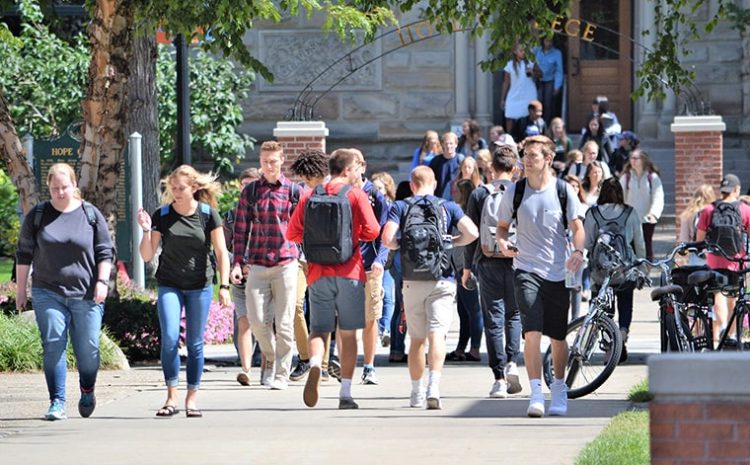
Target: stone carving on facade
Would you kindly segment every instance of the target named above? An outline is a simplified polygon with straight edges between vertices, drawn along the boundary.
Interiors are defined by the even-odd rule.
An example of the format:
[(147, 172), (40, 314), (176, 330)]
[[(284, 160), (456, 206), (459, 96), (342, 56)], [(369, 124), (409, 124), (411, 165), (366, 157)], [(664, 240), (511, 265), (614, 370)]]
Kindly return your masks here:
[[(300, 91), (322, 71), (354, 48), (343, 43), (333, 34), (322, 34), (318, 31), (260, 31), (260, 45), (261, 61), (266, 64), (275, 77), (272, 83), (259, 77), (259, 91)], [(377, 41), (362, 48), (330, 69), (313, 84), (313, 93), (323, 92), (342, 78), (351, 70), (380, 55), (381, 51), (381, 43)], [(377, 59), (363, 68), (356, 71), (335, 87), (336, 90), (380, 90), (382, 86), (381, 60)]]

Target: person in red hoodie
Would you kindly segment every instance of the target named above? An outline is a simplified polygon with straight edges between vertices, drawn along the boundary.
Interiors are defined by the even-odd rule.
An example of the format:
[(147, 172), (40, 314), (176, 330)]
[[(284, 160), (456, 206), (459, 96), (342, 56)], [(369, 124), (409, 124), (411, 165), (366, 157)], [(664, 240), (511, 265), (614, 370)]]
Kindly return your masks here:
[[(311, 408), (317, 405), (325, 336), (336, 329), (338, 323), (342, 377), (339, 398), (339, 409), (356, 409), (359, 405), (352, 399), (351, 386), (357, 355), (356, 331), (365, 327), (365, 295), (364, 288), (366, 280), (365, 270), (359, 247), (360, 241), (373, 241), (379, 236), (380, 226), (366, 194), (359, 188), (351, 187), (347, 193), (351, 208), (353, 254), (345, 263), (330, 265), (325, 265), (309, 261), (307, 278), (310, 307), (310, 331), (309, 340), (310, 368), (303, 395), (304, 404)], [(338, 149), (332, 153), (329, 161), (330, 181), (323, 186), (327, 195), (335, 195), (345, 186), (353, 186), (362, 175), (364, 170), (361, 154), (357, 149)], [(303, 243), (306, 205), (312, 193), (308, 192), (301, 199), (291, 218), (286, 234), (288, 241)]]

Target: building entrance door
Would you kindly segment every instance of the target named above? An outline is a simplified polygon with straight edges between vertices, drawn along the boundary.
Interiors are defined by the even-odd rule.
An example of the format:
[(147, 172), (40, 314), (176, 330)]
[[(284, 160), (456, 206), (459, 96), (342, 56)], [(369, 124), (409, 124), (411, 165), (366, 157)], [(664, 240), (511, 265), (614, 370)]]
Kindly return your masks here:
[[(578, 34), (574, 34), (575, 24), (567, 25), (568, 41), (567, 58), (568, 100), (568, 118), (567, 125), (570, 131), (577, 131), (584, 127), (592, 110), (592, 101), (599, 96), (606, 96), (610, 104), (610, 110), (616, 114), (624, 130), (632, 128), (632, 105), (630, 97), (632, 90), (633, 73), (631, 60), (632, 46), (630, 39), (632, 31), (631, 20), (632, 0), (573, 0), (572, 5), (571, 18), (580, 19)], [(586, 28), (589, 22), (593, 28), (593, 41), (584, 40)]]

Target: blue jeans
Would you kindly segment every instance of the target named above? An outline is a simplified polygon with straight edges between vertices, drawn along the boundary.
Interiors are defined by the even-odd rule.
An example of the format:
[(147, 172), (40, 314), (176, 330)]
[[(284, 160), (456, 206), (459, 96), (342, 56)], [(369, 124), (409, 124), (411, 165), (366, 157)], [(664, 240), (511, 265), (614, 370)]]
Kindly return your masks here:
[(470, 340), (470, 348), (479, 350), (481, 343), (483, 327), (483, 322), (481, 309), (479, 301), (479, 293), (477, 289), (469, 291), (457, 281), (457, 306), (460, 323), (459, 340), (455, 352), (464, 353)]
[(400, 251), (395, 254), (390, 272), (394, 280), (394, 312), (391, 321), (391, 340), (390, 355), (405, 355), (405, 340), (406, 334), (399, 331), (399, 326), (403, 309), (403, 281), (401, 271)]
[(202, 289), (185, 290), (169, 287), (159, 287), (157, 305), (159, 319), (161, 330), (161, 362), (165, 380), (167, 386), (172, 387), (176, 386), (179, 381), (180, 360), (178, 352), (180, 332), (181, 308), (185, 307), (186, 323), (186, 343), (188, 354), (186, 370), (188, 389), (193, 390), (199, 387), (202, 375), (204, 363), (203, 347), (204, 343), (204, 336), (212, 295), (212, 289), (210, 285)]
[(47, 289), (32, 288), (33, 307), (42, 342), (43, 352), (43, 365), (50, 401), (58, 399), (64, 402), (67, 371), (66, 355), (69, 332), (76, 359), (79, 376), (79, 383), (82, 390), (88, 391), (94, 388), (100, 361), (99, 342), (104, 306), (91, 300), (67, 298)]
[(478, 278), (481, 297), (489, 365), (496, 380), (504, 379), (504, 368), (508, 362), (517, 363), (520, 351), (521, 326), (520, 313), (515, 294), (514, 274), (512, 266), (512, 260), (502, 259), (482, 258), (478, 264)]
[(378, 330), (381, 335), (386, 331), (391, 331), (391, 321), (394, 313), (395, 305), (395, 282), (390, 270), (385, 270), (383, 276), (383, 286), (384, 294), (382, 315), (378, 322)]

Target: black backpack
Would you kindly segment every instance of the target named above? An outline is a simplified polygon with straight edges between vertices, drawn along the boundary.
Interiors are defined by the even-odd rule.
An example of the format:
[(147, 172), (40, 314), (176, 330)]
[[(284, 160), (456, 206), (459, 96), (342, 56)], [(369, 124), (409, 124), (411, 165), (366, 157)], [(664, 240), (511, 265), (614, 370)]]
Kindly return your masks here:
[[(42, 219), (44, 210), (49, 201), (43, 201), (35, 205), (34, 210), (33, 227), (34, 235), (37, 235), (41, 226)], [(97, 218), (92, 205), (86, 201), (82, 201), (82, 207), (89, 223), (96, 232)]]
[(322, 184), (317, 186), (307, 201), (304, 214), (303, 248), (307, 262), (328, 265), (341, 264), (350, 260), (354, 252), (352, 229), (352, 214), (351, 205), (347, 195), (352, 186), (344, 185), (336, 195), (327, 195), (325, 188)]
[(404, 280), (432, 281), (440, 279), (450, 265), (450, 257), (444, 239), (447, 229), (447, 214), (443, 204), (443, 200), (432, 197), (423, 197), (418, 199), (411, 197), (404, 200), (407, 206), (401, 230), (401, 238), (400, 247), (401, 253), (402, 275)]
[(714, 210), (712, 214), (706, 237), (708, 244), (718, 247), (729, 257), (733, 257), (741, 252), (743, 248), (743, 227), (741, 214), (739, 210), (739, 202), (732, 202), (716, 201), (714, 204)]
[[(589, 209), (596, 224), (595, 242), (590, 259), (590, 266), (591, 280), (600, 285), (609, 273), (620, 265), (616, 257), (611, 250), (598, 241), (600, 240), (614, 249), (626, 264), (631, 264), (635, 253), (625, 237), (626, 226), (629, 217), (633, 210), (631, 206), (626, 206), (618, 217), (611, 219), (604, 218), (597, 205)], [(611, 276), (610, 285), (619, 286), (625, 282), (625, 275), (620, 271)]]

